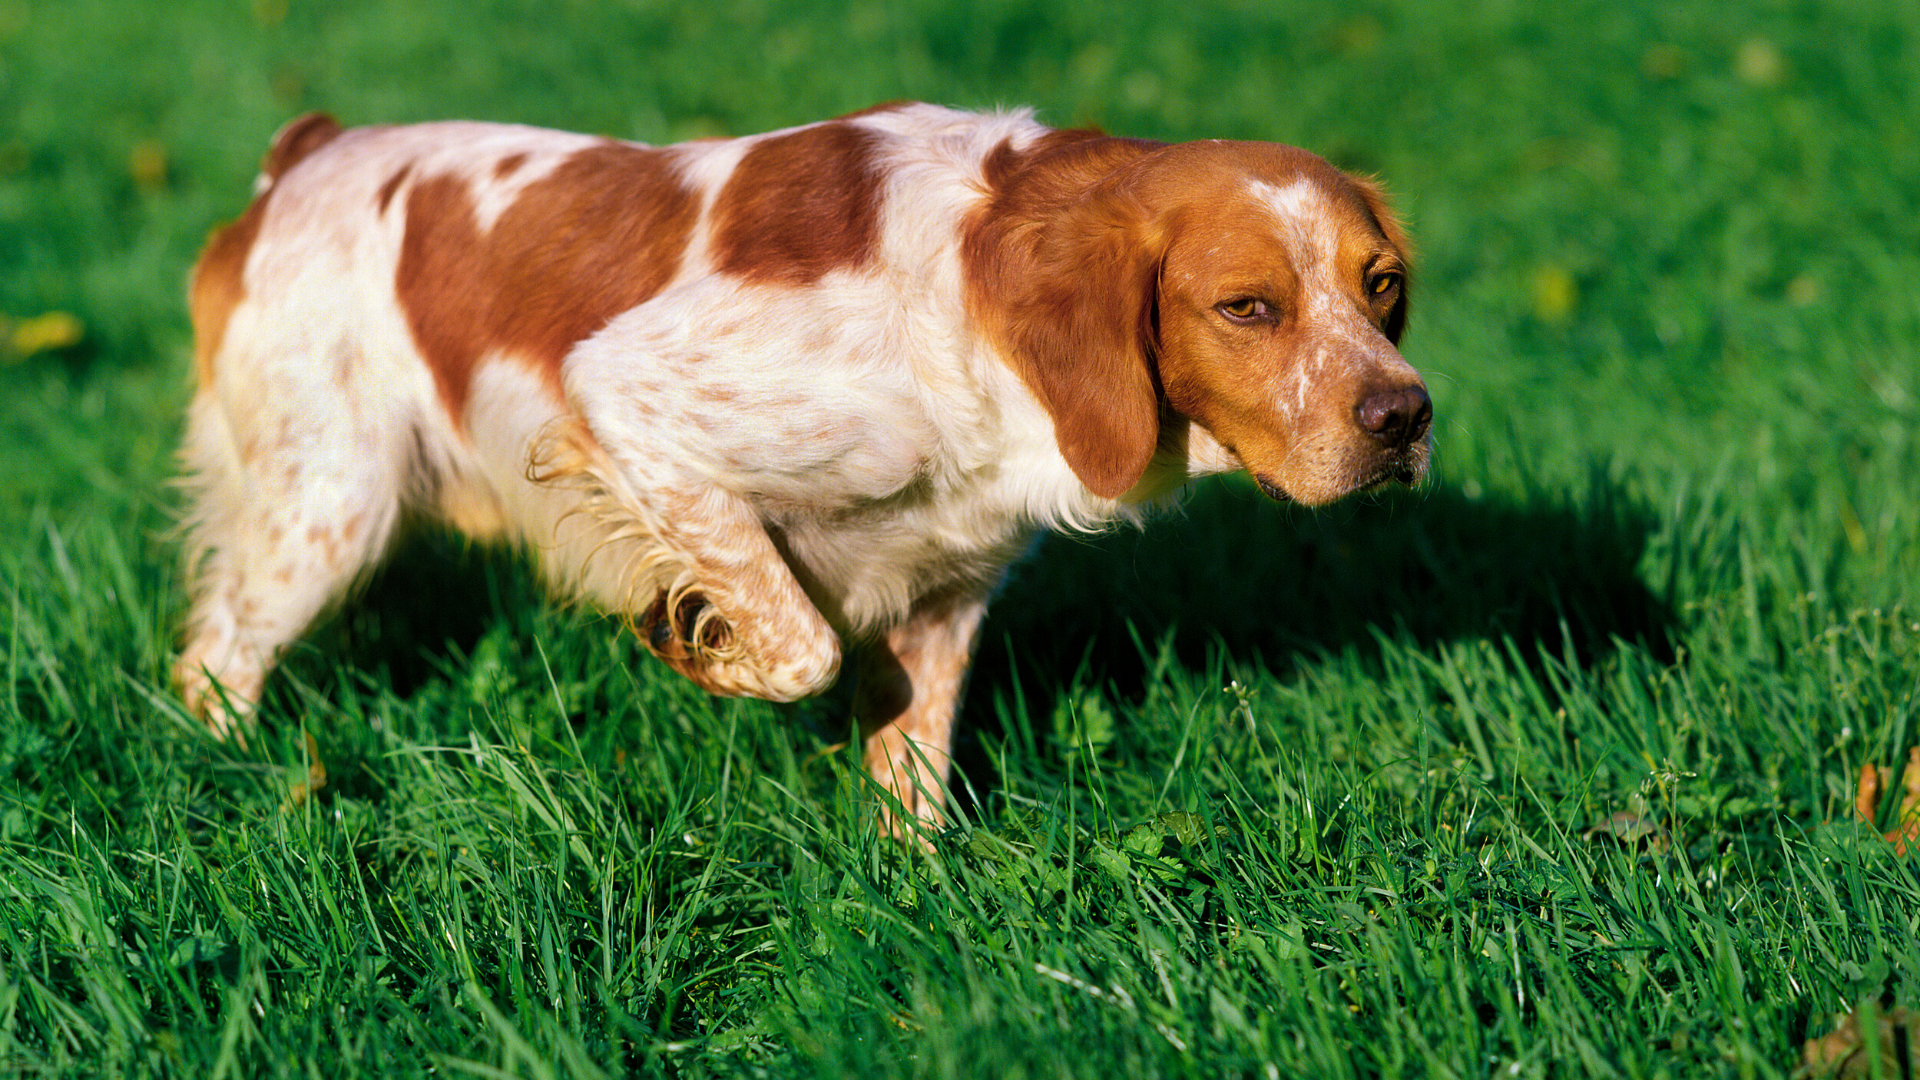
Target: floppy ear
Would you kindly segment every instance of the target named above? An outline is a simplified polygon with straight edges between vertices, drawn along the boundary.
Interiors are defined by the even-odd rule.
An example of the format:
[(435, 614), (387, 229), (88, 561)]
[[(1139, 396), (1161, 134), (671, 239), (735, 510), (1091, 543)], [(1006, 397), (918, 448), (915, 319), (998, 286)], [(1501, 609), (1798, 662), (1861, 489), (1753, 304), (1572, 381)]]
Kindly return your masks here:
[(1056, 442), (1065, 460), (1088, 489), (1104, 498), (1118, 498), (1138, 482), (1152, 458), (1159, 436), (1159, 396), (1154, 366), (1155, 304), (1166, 231), (1135, 202), (1119, 194), (1095, 192), (1049, 221), (1008, 309), (1007, 343), (1022, 374), (1053, 420)]

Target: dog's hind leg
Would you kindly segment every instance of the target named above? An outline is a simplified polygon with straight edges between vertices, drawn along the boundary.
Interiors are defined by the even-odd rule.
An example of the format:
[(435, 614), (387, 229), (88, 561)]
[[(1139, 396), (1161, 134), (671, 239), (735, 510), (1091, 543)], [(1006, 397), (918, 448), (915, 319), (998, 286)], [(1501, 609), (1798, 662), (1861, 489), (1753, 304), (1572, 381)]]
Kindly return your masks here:
[(221, 737), (231, 736), (257, 703), (267, 675), (285, 648), (299, 637), (324, 609), (341, 599), (384, 553), (399, 513), (406, 476), (392, 460), (408, 461), (406, 448), (383, 445), (385, 424), (354, 416), (346, 404), (292, 392), (231, 407), (218, 387), (201, 389), (191, 406), (182, 453), (193, 501), (187, 517), (187, 575), (193, 599), (184, 648), (174, 672), (182, 696)]

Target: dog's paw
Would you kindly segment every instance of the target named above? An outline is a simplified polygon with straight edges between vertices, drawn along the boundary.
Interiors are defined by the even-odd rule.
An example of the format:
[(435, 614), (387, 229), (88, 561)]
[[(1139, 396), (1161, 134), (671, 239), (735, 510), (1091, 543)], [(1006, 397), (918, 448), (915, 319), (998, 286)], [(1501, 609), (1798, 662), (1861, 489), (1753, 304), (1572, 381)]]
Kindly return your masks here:
[(662, 589), (640, 618), (638, 626), (642, 639), (655, 655), (671, 663), (687, 662), (709, 663), (730, 658), (735, 639), (731, 624), (709, 603), (705, 594), (696, 589), (688, 589), (674, 596)]
[(831, 686), (837, 677), (840, 660), (839, 644), (830, 631), (807, 647), (774, 648), (764, 642), (762, 650), (752, 650), (739, 630), (701, 590), (689, 589), (670, 594), (663, 589), (636, 621), (635, 629), (650, 651), (669, 666), (710, 693), (726, 696), (748, 696), (777, 701), (791, 701), (817, 694)]

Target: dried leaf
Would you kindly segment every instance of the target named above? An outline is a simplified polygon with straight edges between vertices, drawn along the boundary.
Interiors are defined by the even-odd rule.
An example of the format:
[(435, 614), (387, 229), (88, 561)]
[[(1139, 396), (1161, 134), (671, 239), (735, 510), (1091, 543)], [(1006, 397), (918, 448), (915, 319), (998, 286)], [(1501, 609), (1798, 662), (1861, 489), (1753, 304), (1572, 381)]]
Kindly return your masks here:
[(1669, 840), (1657, 817), (1623, 810), (1611, 815), (1590, 827), (1585, 835), (1590, 839), (1599, 836), (1610, 836), (1625, 845), (1632, 846), (1644, 845), (1645, 849), (1657, 853), (1667, 850)]
[(1847, 1080), (1876, 1076), (1890, 1078), (1910, 1077), (1911, 1073), (1902, 1068), (1902, 1063), (1920, 1059), (1920, 1014), (1898, 1006), (1882, 1009), (1869, 1001), (1855, 1011), (1838, 1017), (1835, 1030), (1826, 1036), (1807, 1040), (1803, 1048), (1803, 1064), (1796, 1077)]
[[(1897, 854), (1905, 855), (1913, 841), (1920, 840), (1920, 745), (1910, 749), (1909, 758), (1901, 774), (1902, 792), (1893, 829), (1882, 834), (1893, 845)], [(1870, 825), (1874, 823), (1883, 785), (1890, 779), (1891, 769), (1868, 764), (1862, 764), (1857, 784), (1854, 811), (1857, 818)]]
[(290, 808), (299, 808), (327, 784), (326, 767), (319, 753), (316, 741), (310, 732), (303, 732), (307, 761), (306, 780), (291, 785), (288, 799)]
[(129, 173), (138, 189), (147, 194), (157, 193), (167, 186), (170, 169), (168, 153), (164, 145), (157, 140), (150, 139), (135, 143), (129, 153), (128, 164)]

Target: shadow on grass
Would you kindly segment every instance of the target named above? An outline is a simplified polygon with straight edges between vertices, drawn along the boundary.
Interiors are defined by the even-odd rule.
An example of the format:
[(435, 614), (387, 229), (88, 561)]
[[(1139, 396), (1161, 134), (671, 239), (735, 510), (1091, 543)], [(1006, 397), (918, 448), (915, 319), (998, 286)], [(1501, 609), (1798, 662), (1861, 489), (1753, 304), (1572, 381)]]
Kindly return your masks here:
[(476, 544), (444, 530), (426, 527), (408, 536), (394, 556), (345, 604), (305, 635), (285, 664), (318, 686), (330, 684), (328, 669), (342, 666), (359, 672), (404, 700), (428, 682), (444, 679), (460, 657), (471, 657), (481, 639), (504, 620), (518, 624), (516, 632), (532, 633), (532, 622), (541, 605), (554, 603), (540, 584), (531, 562), (520, 552), (497, 546)]
[(1583, 494), (1473, 499), (1447, 486), (1378, 496), (1317, 510), (1271, 504), (1246, 483), (1222, 482), (1200, 488), (1182, 509), (1148, 526), (1088, 539), (1049, 536), (1034, 557), (1018, 568), (992, 611), (976, 670), (970, 720), (987, 721), (995, 689), (1012, 690), (1014, 667), (1026, 695), (1047, 698), (1076, 679), (1130, 696), (1140, 691), (1148, 663), (1135, 639), (1152, 645), (1167, 635), (1184, 666), (1201, 667), (1217, 649), (1233, 664), (1284, 675), (1303, 660), (1348, 650), (1377, 655), (1381, 633), (1424, 644), (1469, 637), (1511, 637), (1529, 657), (1540, 647), (1590, 664), (1625, 639), (1667, 655), (1673, 612), (1637, 573), (1656, 517), (1599, 475)]
[[(1222, 656), (1233, 668), (1281, 675), (1328, 653), (1377, 654), (1381, 634), (1427, 644), (1463, 638), (1512, 638), (1524, 656), (1571, 653), (1583, 666), (1602, 658), (1622, 639), (1667, 655), (1673, 614), (1638, 572), (1656, 517), (1600, 476), (1581, 494), (1473, 499), (1450, 487), (1386, 494), (1315, 511), (1273, 504), (1244, 482), (1209, 483), (1145, 528), (1088, 537), (1048, 536), (1013, 573), (989, 616), (964, 712), (963, 731), (991, 733), (1000, 727), (995, 700), (1019, 693), (1033, 716), (1047, 717), (1059, 692), (1076, 684), (1108, 688), (1123, 700), (1138, 696), (1150, 672), (1143, 651), (1166, 637), (1183, 666), (1200, 670)], [(529, 635), (546, 599), (527, 561), (516, 553), (475, 547), (451, 535), (431, 533), (414, 538), (360, 597), (307, 638), (311, 646), (289, 663), (323, 688), (345, 669), (406, 697), (430, 681), (445, 679), (503, 619)], [(838, 741), (851, 689), (844, 684), (803, 714), (826, 742)], [(961, 767), (977, 784), (994, 782), (977, 740), (966, 739), (961, 746)], [(642, 659), (642, 678), (675, 679), (667, 669)], [(605, 633), (625, 632), (608, 620)]]

